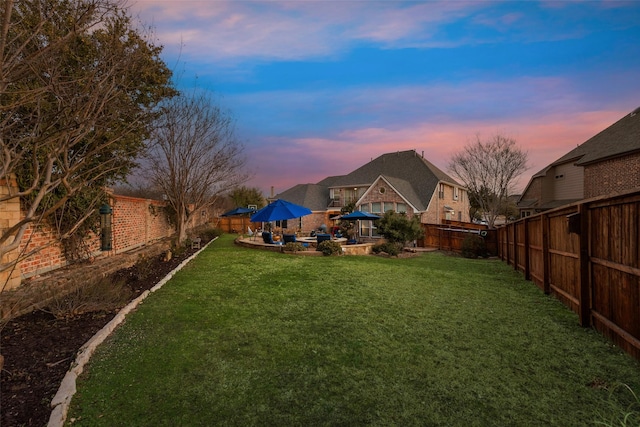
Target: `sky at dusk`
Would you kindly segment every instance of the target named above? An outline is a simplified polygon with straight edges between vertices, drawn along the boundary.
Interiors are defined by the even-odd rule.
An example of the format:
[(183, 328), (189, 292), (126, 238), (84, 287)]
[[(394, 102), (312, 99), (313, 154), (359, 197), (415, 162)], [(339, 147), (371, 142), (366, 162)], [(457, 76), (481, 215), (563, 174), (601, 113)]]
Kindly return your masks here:
[(346, 174), (383, 153), (414, 149), (446, 172), (451, 156), (477, 137), (485, 140), (498, 133), (515, 138), (521, 148), (528, 152), (530, 169), (522, 176), (519, 189), (525, 186), (531, 175), (640, 106), (640, 2), (636, 1), (442, 1), (349, 0), (303, 1), (211, 1), (139, 0), (131, 3), (133, 13), (154, 29), (157, 42), (164, 46), (163, 60), (173, 69), (180, 89), (196, 85), (214, 91), (220, 105), (230, 110), (236, 122), (236, 134), (245, 146), (248, 168), (254, 175), (246, 185), (259, 188), (268, 196), (273, 185), (276, 194), (300, 183), (315, 183), (328, 176)]

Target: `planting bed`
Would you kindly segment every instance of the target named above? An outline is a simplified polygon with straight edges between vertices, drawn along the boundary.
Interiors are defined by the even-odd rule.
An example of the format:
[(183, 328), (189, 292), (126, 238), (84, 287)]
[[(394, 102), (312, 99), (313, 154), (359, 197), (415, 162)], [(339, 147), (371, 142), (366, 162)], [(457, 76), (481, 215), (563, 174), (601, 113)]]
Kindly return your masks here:
[[(0, 426), (45, 426), (48, 422), (51, 410), (50, 403), (71, 363), (75, 360), (76, 354), (80, 347), (113, 318), (117, 311), (112, 309), (84, 313), (61, 319), (43, 311), (36, 311), (19, 317), (0, 326), (0, 354), (5, 358), (0, 377), (1, 384), (0, 403)], [(165, 262), (162, 255), (155, 258), (150, 265), (145, 265), (145, 271), (150, 273), (141, 278), (136, 266), (116, 272), (112, 280), (124, 279), (132, 291), (132, 299), (151, 288), (197, 250), (187, 249), (185, 252)]]

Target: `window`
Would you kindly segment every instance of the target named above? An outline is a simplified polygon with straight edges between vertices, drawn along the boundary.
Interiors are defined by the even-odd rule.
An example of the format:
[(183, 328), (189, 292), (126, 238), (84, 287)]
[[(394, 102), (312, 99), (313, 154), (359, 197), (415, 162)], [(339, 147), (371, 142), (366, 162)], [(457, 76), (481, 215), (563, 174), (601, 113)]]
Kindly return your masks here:
[(384, 213), (391, 210), (395, 210), (395, 207), (393, 202), (384, 202), (383, 205), (383, 210), (382, 212)]
[(384, 187), (380, 187), (379, 189), (379, 193), (382, 194), (384, 194), (386, 192), (386, 188)]
[(371, 213), (377, 214), (381, 213), (381, 203), (379, 202), (374, 202), (372, 203), (371, 204)]
[(276, 221), (276, 227), (278, 227), (284, 229), (288, 228), (287, 225), (287, 220), (280, 220)]
[(360, 236), (370, 237), (371, 233), (371, 221), (367, 221), (363, 220), (358, 222), (360, 222), (360, 228), (359, 232)]
[(370, 212), (370, 206), (367, 202), (367, 204), (364, 204), (360, 205), (359, 210), (363, 212)]
[(458, 187), (453, 187), (453, 198), (454, 200), (458, 200), (459, 195), (459, 191)]
[(444, 184), (440, 183), (442, 184), (439, 184), (439, 191), (438, 196), (440, 199), (444, 199)]
[(402, 203), (397, 203), (397, 212), (400, 213), (407, 213), (406, 204)]
[(351, 189), (345, 189), (344, 191), (345, 197), (344, 195), (344, 200), (345, 204), (350, 204), (348, 203), (356, 202), (358, 198), (358, 187)]

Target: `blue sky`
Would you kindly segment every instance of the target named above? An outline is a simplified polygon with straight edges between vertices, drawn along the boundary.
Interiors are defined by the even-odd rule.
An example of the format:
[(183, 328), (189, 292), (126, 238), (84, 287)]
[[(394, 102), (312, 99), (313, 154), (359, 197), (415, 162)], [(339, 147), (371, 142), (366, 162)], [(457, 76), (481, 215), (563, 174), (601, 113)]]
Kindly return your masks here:
[(206, 1), (140, 0), (132, 3), (132, 10), (145, 24), (153, 26), (157, 40), (165, 47), (163, 57), (180, 78), (179, 87), (196, 85), (213, 90), (222, 106), (229, 109), (236, 119), (237, 135), (244, 144), (252, 179), (246, 185), (259, 188), (268, 196), (272, 186), (277, 194), (298, 183), (314, 183), (328, 176), (345, 174), (383, 153), (415, 149), (445, 171), (452, 155), (478, 136), (488, 138), (498, 133), (513, 137), (528, 154), (530, 169), (524, 174), (518, 187), (522, 188), (532, 174), (640, 106), (640, 1), (511, 1), (507, 2), (455, 1), (265, 1)]

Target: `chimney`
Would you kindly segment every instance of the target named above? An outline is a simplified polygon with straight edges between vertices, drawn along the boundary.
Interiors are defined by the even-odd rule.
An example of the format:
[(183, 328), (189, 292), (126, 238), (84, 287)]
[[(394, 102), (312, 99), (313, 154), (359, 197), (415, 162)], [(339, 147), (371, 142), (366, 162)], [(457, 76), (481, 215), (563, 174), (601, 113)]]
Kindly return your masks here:
[(272, 198), (273, 200), (274, 194), (274, 186), (271, 186), (270, 198)]

